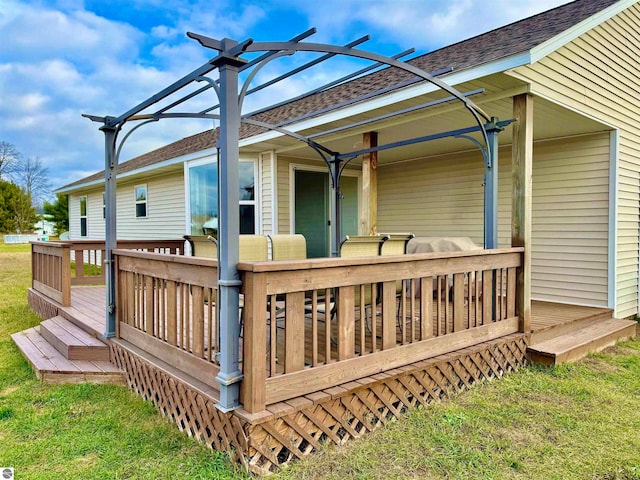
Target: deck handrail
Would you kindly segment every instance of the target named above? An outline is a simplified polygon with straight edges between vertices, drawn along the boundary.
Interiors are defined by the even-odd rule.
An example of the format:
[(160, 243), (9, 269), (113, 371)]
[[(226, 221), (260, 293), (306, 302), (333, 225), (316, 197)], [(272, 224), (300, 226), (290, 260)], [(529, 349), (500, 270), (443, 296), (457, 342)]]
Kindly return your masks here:
[[(523, 247), (494, 250), (352, 258), (297, 260), (239, 263), (238, 268), (243, 282), (242, 329), (242, 379), (241, 398), (245, 409), (250, 413), (262, 412), (268, 405), (343, 384), (516, 332), (518, 328), (516, 305), (517, 274), (522, 265)], [(216, 260), (118, 249), (114, 251), (117, 275), (117, 335), (201, 381), (216, 387), (218, 341)]]
[[(32, 241), (32, 288), (54, 300), (64, 306), (69, 306), (71, 299), (71, 286), (84, 285), (99, 285), (105, 283), (103, 264), (105, 245), (103, 240), (82, 239), (82, 240), (46, 241)], [(150, 250), (175, 254), (182, 254), (184, 250), (184, 239), (141, 239), (139, 240), (118, 240), (118, 247), (122, 249), (137, 250)]]
[[(523, 248), (373, 257), (299, 260), (275, 262), (239, 263), (238, 268), (242, 275), (245, 298), (244, 312), (243, 403), (246, 410), (253, 413), (263, 410), (266, 405), (339, 385), (392, 368), (396, 368), (518, 331), (518, 318), (516, 314), (516, 273), (522, 264)], [(286, 301), (277, 306), (277, 297)]]
[(61, 306), (71, 306), (71, 277), (70, 254), (70, 245), (60, 242), (31, 242), (32, 256), (32, 288), (36, 291), (43, 294), (59, 303)]
[(113, 253), (115, 261), (116, 281), (116, 336), (127, 341), (178, 369), (211, 386), (218, 387), (215, 379), (219, 371), (218, 354), (218, 321), (215, 307), (217, 302), (217, 261), (213, 259), (116, 249)]

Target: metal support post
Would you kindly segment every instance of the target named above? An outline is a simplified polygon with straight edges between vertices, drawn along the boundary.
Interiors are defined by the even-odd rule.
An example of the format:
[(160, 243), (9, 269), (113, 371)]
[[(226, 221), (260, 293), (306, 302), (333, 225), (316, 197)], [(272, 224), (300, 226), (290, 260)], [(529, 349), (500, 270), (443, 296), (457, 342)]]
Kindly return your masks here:
[(117, 248), (116, 217), (116, 186), (117, 168), (118, 164), (115, 149), (116, 145), (117, 129), (114, 127), (107, 127), (105, 126), (101, 128), (105, 135), (105, 256), (104, 260), (106, 291), (106, 328), (104, 334), (104, 338), (109, 338), (114, 337), (116, 333), (115, 284), (115, 270), (114, 265), (113, 250)]
[(488, 149), (485, 160), (485, 177), (484, 200), (484, 229), (485, 249), (492, 249), (497, 248), (498, 244), (498, 145), (498, 134), (503, 130), (499, 125), (495, 116), (490, 123), (485, 126), (489, 141)]
[[(219, 176), (218, 180), (219, 196), (219, 230), (218, 235), (219, 255), (218, 282), (219, 292), (220, 332), (220, 370), (216, 378), (220, 385), (220, 402), (216, 405), (221, 411), (227, 412), (239, 407), (239, 383), (243, 378), (239, 366), (240, 353), (239, 348), (240, 327), (239, 308), (239, 294), (241, 282), (237, 268), (239, 260), (239, 150), (240, 107), (238, 100), (238, 69), (246, 62), (232, 57), (224, 57), (219, 65), (220, 79), (220, 135), (219, 140), (220, 156), (218, 160)], [(226, 52), (238, 43), (234, 41), (224, 38), (222, 47)]]
[(340, 189), (340, 168), (341, 162), (334, 159), (330, 164), (330, 171), (332, 188), (334, 196), (333, 201), (333, 209), (331, 209), (330, 229), (331, 247), (331, 257), (338, 257), (342, 234), (341, 229), (341, 215), (342, 195)]

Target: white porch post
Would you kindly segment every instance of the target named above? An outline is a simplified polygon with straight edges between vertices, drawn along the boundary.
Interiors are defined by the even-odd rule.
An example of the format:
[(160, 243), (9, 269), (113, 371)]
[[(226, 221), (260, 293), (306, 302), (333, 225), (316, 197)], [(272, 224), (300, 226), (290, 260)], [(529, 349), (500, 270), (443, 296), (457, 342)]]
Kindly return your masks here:
[(513, 111), (516, 122), (512, 123), (513, 132), (512, 155), (512, 183), (513, 187), (512, 202), (512, 237), (511, 246), (516, 247), (524, 247), (523, 263), (517, 278), (517, 289), (516, 310), (519, 317), (519, 331), (524, 332), (531, 332), (531, 260), (532, 200), (532, 170), (533, 148), (533, 97), (529, 94), (523, 94), (513, 97)]

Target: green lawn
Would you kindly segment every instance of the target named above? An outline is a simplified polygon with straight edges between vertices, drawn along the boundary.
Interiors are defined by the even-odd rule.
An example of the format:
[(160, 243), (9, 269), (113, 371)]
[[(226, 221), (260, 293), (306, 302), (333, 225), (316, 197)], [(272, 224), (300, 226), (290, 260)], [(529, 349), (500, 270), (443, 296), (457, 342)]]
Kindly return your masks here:
[[(274, 479), (454, 479), (640, 479), (640, 341), (629, 341), (579, 363), (552, 368), (526, 368), (501, 380), (483, 384), (450, 400), (412, 411), (405, 419), (342, 447), (327, 446), (326, 450), (275, 475)], [(15, 466), (17, 478), (39, 479), (168, 478), (247, 478), (220, 454), (213, 453), (182, 434), (150, 406), (123, 387), (84, 385), (50, 387), (39, 384), (8, 335), (36, 324), (40, 321), (26, 306), (26, 292), (29, 282), (29, 246), (0, 246), (0, 422), (0, 466)]]
[(10, 338), (10, 334), (38, 324), (40, 319), (27, 308), (27, 289), (30, 282), (29, 245), (6, 245), (0, 244), (0, 467), (10, 466), (15, 468), (16, 478), (27, 479), (197, 479), (227, 479), (247, 477), (228, 461), (226, 455), (213, 452), (182, 433), (150, 405), (124, 387), (97, 385), (44, 386), (38, 381)]

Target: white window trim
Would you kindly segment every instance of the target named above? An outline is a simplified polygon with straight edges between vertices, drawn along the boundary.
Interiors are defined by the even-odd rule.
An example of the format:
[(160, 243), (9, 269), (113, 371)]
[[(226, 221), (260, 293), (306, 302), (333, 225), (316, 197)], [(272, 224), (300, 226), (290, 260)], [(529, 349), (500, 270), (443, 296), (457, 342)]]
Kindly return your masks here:
[[(84, 195), (79, 197), (79, 211), (80, 225), (79, 223), (80, 231), (80, 237), (84, 238), (88, 237), (88, 195)], [(85, 221), (85, 231), (83, 236), (82, 232), (82, 219), (86, 220)], [(85, 203), (85, 213), (86, 214), (82, 215), (82, 206), (83, 198)]]
[[(149, 216), (148, 191), (148, 187), (146, 183), (144, 184), (138, 184), (134, 186), (134, 218), (148, 218)], [(145, 201), (138, 201), (137, 198), (136, 192), (139, 187), (145, 187)], [(137, 216), (137, 205), (145, 203), (145, 216)]]
[[(240, 200), (238, 205), (254, 205), (254, 217), (255, 221), (254, 230), (257, 234), (262, 234), (261, 211), (261, 197), (262, 193), (260, 184), (260, 180), (258, 164), (258, 158), (253, 158), (241, 157), (238, 161), (245, 162), (252, 162), (254, 165), (254, 200)], [(190, 183), (189, 170), (190, 168), (213, 163), (217, 163), (217, 155), (212, 157), (206, 158), (201, 158), (184, 163), (184, 175), (185, 213), (185, 234), (191, 235), (191, 215), (190, 192)]]

